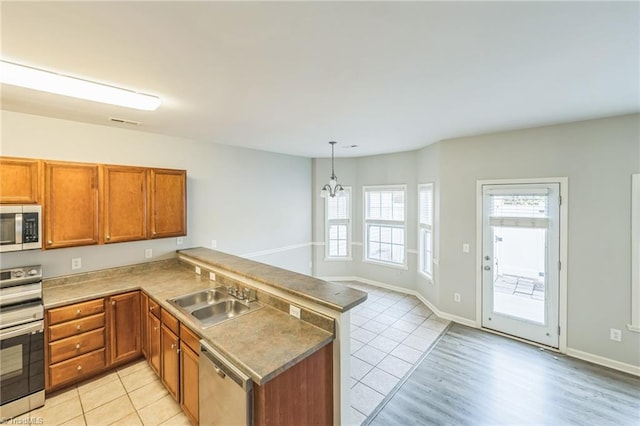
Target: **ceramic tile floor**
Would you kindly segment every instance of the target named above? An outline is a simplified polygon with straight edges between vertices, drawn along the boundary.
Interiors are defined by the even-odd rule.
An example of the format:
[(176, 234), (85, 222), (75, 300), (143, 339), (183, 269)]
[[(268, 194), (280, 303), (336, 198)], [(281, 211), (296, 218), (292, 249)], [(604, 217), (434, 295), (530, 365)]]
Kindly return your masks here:
[(352, 310), (351, 323), (351, 424), (360, 425), (394, 389), (414, 366), (418, 363), (446, 328), (449, 322), (438, 317), (414, 296), (404, 294), (354, 281), (343, 281), (342, 284), (368, 292), (368, 297), (366, 301)]
[(140, 360), (99, 377), (82, 383), (48, 397), (44, 407), (32, 411), (13, 420), (13, 424), (43, 424), (48, 426), (65, 425), (84, 425), (95, 426), (118, 425), (127, 426), (142, 425), (191, 426), (190, 422), (179, 406), (168, 393), (158, 378), (145, 361)]

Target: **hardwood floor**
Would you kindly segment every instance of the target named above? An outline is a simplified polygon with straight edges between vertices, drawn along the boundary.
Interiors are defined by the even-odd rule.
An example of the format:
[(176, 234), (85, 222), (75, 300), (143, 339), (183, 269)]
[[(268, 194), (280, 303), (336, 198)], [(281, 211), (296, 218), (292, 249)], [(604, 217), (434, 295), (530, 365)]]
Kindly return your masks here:
[(454, 324), (422, 362), (393, 395), (388, 396), (381, 406), (364, 422), (373, 425), (437, 425), (442, 424), (465, 425), (497, 424), (504, 425), (559, 425), (564, 424), (587, 425), (640, 425), (640, 378), (540, 349), (530, 345), (461, 325)]

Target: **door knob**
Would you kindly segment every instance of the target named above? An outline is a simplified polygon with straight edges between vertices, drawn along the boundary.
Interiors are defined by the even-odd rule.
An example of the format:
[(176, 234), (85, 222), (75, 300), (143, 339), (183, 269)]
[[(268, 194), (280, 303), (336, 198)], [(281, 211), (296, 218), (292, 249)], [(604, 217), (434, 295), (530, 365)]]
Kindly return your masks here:
[(491, 269), (491, 267), (489, 265), (485, 265), (483, 269), (486, 271), (492, 270)]

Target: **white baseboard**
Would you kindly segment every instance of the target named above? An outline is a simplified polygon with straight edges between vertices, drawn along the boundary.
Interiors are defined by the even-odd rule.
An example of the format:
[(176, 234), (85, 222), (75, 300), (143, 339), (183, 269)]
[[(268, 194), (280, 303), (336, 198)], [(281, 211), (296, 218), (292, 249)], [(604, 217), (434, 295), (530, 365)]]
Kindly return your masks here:
[[(467, 326), (474, 328), (481, 328), (476, 321), (441, 311), (423, 296), (415, 290), (408, 289), (360, 277), (352, 276), (336, 276), (332, 277), (319, 277), (327, 281), (356, 281), (387, 289), (406, 294), (412, 295), (416, 297), (440, 318), (452, 321)], [(599, 365), (603, 366), (634, 375), (640, 377), (640, 367), (585, 352), (575, 349), (567, 348), (566, 355)]]
[(415, 290), (405, 288), (360, 277), (350, 276), (336, 276), (332, 277), (319, 277), (326, 281), (357, 281), (402, 293), (412, 295), (416, 297), (440, 318), (448, 320), (467, 326), (475, 328), (479, 328), (475, 321), (445, 312), (441, 311), (421, 294)]
[(592, 363), (596, 364), (634, 375), (636, 376), (640, 376), (640, 367), (614, 360), (571, 348), (567, 348), (567, 355), (576, 358)]

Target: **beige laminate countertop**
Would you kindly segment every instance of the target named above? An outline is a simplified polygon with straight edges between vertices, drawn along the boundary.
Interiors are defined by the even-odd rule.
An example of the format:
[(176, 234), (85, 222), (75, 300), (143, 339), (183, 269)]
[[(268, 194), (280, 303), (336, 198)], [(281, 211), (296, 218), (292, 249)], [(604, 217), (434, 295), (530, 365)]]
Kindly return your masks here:
[(73, 277), (45, 280), (43, 292), (44, 304), (46, 309), (139, 289), (143, 290), (153, 299), (221, 353), (253, 379), (259, 386), (264, 384), (287, 369), (331, 342), (334, 338), (333, 334), (295, 318), (267, 305), (262, 308), (221, 323), (203, 330), (195, 320), (179, 311), (167, 302), (167, 299), (215, 286), (215, 283), (193, 272), (193, 270), (176, 261), (164, 261), (148, 267), (119, 268), (113, 277), (106, 274), (86, 274), (87, 279), (82, 281)]
[(235, 273), (284, 291), (288, 293), (308, 300), (339, 312), (346, 312), (366, 300), (367, 293), (345, 286), (328, 282), (317, 278), (276, 267), (218, 251), (200, 247), (178, 251), (178, 255)]

